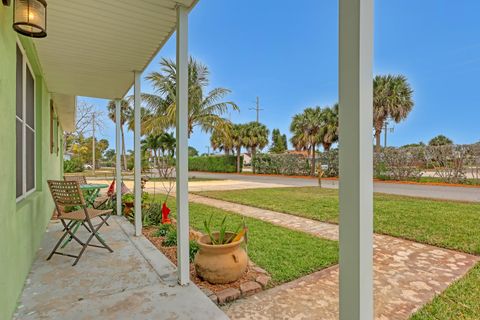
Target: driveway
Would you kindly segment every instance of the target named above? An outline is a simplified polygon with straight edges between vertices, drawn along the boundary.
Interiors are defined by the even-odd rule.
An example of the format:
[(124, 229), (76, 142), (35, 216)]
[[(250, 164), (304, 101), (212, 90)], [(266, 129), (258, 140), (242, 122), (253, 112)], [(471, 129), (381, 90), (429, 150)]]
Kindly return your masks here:
[[(480, 188), (451, 186), (441, 186), (410, 184), (400, 184), (381, 182), (374, 182), (374, 192), (400, 195), (416, 197), (432, 198), (437, 199), (465, 201), (480, 202)], [(200, 178), (225, 179), (236, 181), (251, 182), (255, 183), (280, 185), (294, 187), (318, 186), (318, 180), (315, 178), (298, 178), (279, 176), (264, 176), (243, 174), (210, 173), (200, 172), (189, 172), (190, 176), (194, 176)], [(322, 180), (322, 187), (329, 188), (338, 188), (338, 181), (332, 180)]]

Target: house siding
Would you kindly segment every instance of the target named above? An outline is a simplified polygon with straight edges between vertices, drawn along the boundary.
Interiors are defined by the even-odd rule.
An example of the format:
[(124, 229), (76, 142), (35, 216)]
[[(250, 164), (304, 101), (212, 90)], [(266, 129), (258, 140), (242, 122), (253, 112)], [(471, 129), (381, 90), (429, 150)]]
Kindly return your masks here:
[[(50, 154), (50, 135), (49, 131), (50, 121), (50, 95), (41, 70), (33, 43), (30, 39), (17, 35), (12, 28), (12, 21), (13, 5), (6, 7), (0, 4), (0, 107), (1, 111), (0, 124), (0, 269), (0, 319), (10, 319), (15, 310), (18, 298), (21, 293), (23, 286), (43, 237), (47, 225), (53, 210), (53, 203), (50, 197), (46, 180), (60, 178), (62, 174), (62, 147), (59, 153)], [(15, 193), (16, 173), (15, 112), (16, 42), (19, 37), (34, 72), (36, 80), (36, 191), (17, 203)], [(60, 130), (56, 138), (61, 143)]]

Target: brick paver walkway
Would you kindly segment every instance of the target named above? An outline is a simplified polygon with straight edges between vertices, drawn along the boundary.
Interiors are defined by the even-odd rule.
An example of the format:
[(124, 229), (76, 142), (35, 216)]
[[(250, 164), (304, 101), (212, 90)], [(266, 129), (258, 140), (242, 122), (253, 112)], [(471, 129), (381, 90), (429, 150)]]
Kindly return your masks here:
[[(461, 277), (479, 261), (478, 257), (397, 238), (374, 234), (374, 265), (375, 311), (376, 319), (387, 320), (408, 319), (410, 315), (445, 289), (450, 284)], [(263, 292), (249, 298), (240, 300), (224, 308), (225, 312), (233, 319), (338, 319), (338, 265)], [(190, 194), (190, 201), (212, 206), (269, 222), (274, 224), (312, 234), (316, 236), (334, 240), (338, 240), (338, 226), (295, 216)]]

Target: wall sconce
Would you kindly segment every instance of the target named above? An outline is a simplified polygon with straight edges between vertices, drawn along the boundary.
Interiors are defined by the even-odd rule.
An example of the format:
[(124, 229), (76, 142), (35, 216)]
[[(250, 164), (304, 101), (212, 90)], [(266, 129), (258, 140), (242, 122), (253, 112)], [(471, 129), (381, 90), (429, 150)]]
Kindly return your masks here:
[(12, 0), (2, 0), (3, 5), (8, 6), (10, 5), (11, 1)]
[(17, 32), (28, 37), (43, 38), (47, 36), (46, 29), (46, 18), (47, 14), (46, 10), (47, 4), (45, 0), (16, 0), (14, 4), (14, 16), (13, 29)]

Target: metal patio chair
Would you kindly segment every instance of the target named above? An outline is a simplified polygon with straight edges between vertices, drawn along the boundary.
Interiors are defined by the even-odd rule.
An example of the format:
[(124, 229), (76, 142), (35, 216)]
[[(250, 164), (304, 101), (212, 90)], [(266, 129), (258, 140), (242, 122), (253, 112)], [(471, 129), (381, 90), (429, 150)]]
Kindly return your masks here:
[[(64, 232), (47, 259), (50, 260), (53, 255), (57, 254), (76, 258), (73, 264), (75, 267), (88, 245), (89, 246), (106, 249), (111, 252), (113, 251), (98, 234), (99, 229), (106, 223), (102, 216), (111, 214), (112, 210), (100, 210), (87, 207), (78, 181), (48, 180), (48, 185), (54, 201), (56, 209), (58, 213), (58, 217), (64, 227)], [(58, 248), (67, 235), (83, 247), (77, 256), (57, 251)], [(72, 230), (74, 229), (77, 224), (85, 224), (90, 234), (87, 240), (84, 242), (78, 238)], [(95, 226), (91, 221), (96, 217), (102, 217), (101, 221)], [(90, 244), (93, 237), (97, 238), (101, 245)]]

